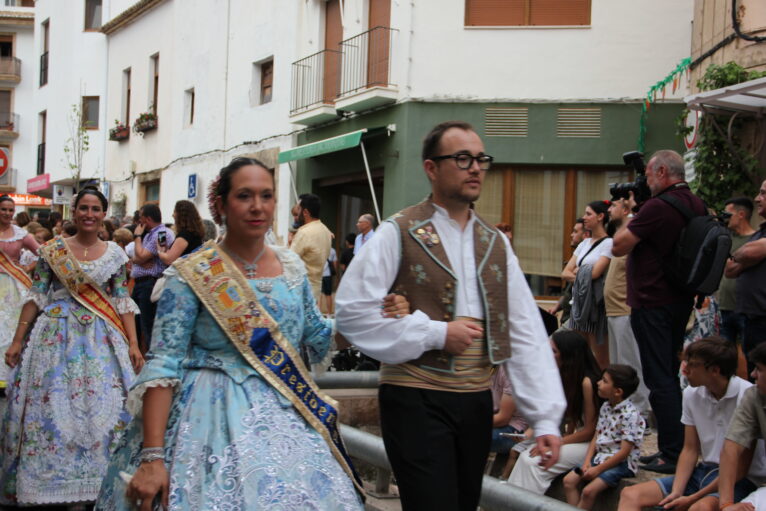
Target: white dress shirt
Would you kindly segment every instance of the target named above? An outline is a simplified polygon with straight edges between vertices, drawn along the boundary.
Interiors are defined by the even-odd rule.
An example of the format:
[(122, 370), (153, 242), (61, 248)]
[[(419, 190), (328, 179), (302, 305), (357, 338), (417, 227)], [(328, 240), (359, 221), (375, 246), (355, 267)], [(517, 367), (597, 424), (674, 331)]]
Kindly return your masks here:
[(371, 240), (375, 233), (374, 229), (370, 229), (367, 233), (362, 233), (358, 234), (355, 240), (354, 250), (354, 255), (357, 255), (364, 245), (365, 245)]
[[(338, 331), (368, 356), (389, 364), (400, 364), (417, 358), (426, 351), (444, 347), (448, 323), (431, 319), (419, 309), (400, 319), (383, 318), (380, 313), (381, 300), (389, 291), (398, 273), (401, 259), (400, 234), (397, 226), (389, 222), (383, 222), (362, 252), (355, 256), (342, 280), (336, 296), (336, 322)], [(520, 413), (533, 425), (536, 435), (552, 434), (559, 435), (559, 424), (566, 406), (558, 369), (536, 304), (506, 236), (499, 236), (507, 254), (508, 318), (512, 357), (505, 363)], [(478, 286), (473, 241), (473, 212), (464, 230), (442, 208), (437, 206), (432, 219), (459, 283), (454, 316), (485, 317)]]

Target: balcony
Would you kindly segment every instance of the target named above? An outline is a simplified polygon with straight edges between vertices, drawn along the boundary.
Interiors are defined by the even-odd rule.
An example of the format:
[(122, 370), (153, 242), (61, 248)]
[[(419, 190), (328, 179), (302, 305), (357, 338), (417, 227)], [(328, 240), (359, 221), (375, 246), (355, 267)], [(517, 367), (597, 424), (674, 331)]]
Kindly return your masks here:
[(292, 91), (290, 117), (291, 121), (298, 124), (311, 125), (328, 121), (337, 118), (334, 102), (338, 95), (340, 58), (341, 52), (334, 50), (324, 50), (299, 60), (292, 64)]
[(21, 60), (15, 57), (8, 57), (2, 56), (0, 59), (0, 83), (18, 84), (21, 79)]
[(48, 80), (49, 52), (47, 51), (40, 55), (40, 73), (39, 86), (41, 87), (47, 84)]
[(6, 112), (0, 111), (0, 141), (7, 142), (15, 140), (19, 137), (19, 115), (11, 112)]
[(398, 90), (395, 85), (391, 83), (391, 61), (393, 36), (396, 30), (388, 27), (378, 26), (351, 38), (345, 40), (340, 43), (342, 53), (341, 64), (342, 70), (339, 95), (336, 101), (336, 108), (340, 110), (357, 112), (396, 102), (398, 95)]

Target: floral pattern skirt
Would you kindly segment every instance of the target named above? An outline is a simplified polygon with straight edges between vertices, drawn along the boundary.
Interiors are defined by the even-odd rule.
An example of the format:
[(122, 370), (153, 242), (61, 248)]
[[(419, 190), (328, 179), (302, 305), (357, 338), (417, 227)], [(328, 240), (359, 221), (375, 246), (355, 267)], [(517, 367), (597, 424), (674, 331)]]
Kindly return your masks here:
[(7, 405), (0, 432), (0, 503), (39, 504), (88, 502), (96, 500), (106, 469), (111, 449), (115, 447), (116, 433), (124, 429), (131, 419), (125, 408), (126, 393), (134, 378), (125, 340), (115, 329), (70, 299), (53, 302), (40, 313), (22, 353), (21, 363), (10, 373)]
[[(175, 393), (165, 438), (165, 457), (170, 477), (169, 510), (300, 510), (304, 511), (359, 510), (364, 509), (351, 481), (334, 458), (323, 438), (283, 399), (262, 379), (252, 375), (239, 384), (224, 372), (213, 369), (187, 369)], [(125, 485), (119, 477), (119, 472), (135, 473), (142, 444), (142, 421), (136, 417), (125, 432), (112, 458), (96, 507), (100, 510), (130, 510), (133, 506), (125, 497)]]
[(0, 352), (0, 383), (0, 387), (8, 380), (9, 367), (3, 362), (2, 358), (9, 347), (17, 327), (22, 305), (22, 296), (25, 291), (24, 286), (8, 274), (0, 272), (0, 312)]

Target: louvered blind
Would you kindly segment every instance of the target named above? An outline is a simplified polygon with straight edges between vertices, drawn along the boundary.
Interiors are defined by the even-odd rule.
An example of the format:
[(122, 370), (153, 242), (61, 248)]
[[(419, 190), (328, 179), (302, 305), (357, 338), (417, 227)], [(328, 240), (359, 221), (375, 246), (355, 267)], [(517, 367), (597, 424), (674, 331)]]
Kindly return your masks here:
[(601, 123), (602, 113), (600, 108), (559, 108), (557, 119), (557, 136), (561, 138), (598, 138), (601, 134)]
[(485, 136), (510, 137), (526, 137), (528, 134), (528, 107), (488, 107), (485, 111)]
[(544, 26), (575, 25), (590, 25), (591, 0), (466, 0), (465, 15), (465, 26), (516, 26), (533, 25)]

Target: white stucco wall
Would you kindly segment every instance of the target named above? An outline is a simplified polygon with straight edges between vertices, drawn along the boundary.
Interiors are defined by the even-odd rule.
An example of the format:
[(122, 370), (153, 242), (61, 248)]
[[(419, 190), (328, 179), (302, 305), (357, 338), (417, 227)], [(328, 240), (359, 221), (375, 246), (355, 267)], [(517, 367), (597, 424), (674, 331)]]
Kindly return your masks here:
[[(34, 41), (35, 63), (33, 73), (37, 84), (39, 84), (39, 57), (43, 51), (43, 33), (40, 24), (50, 19), (48, 84), (42, 87), (37, 87), (34, 93), (34, 108), (35, 126), (39, 126), (39, 113), (47, 110), (46, 151), (46, 164), (45, 171), (51, 175), (51, 182), (71, 178), (71, 172), (66, 166), (64, 152), (66, 141), (70, 136), (69, 115), (73, 105), (81, 105), (81, 96), (99, 96), (99, 130), (88, 130), (90, 146), (83, 159), (82, 178), (103, 176), (105, 166), (104, 157), (104, 145), (109, 125), (106, 115), (106, 37), (98, 31), (83, 31), (84, 19), (84, 2), (62, 2), (58, 0), (37, 0), (35, 4), (35, 34)], [(109, 0), (103, 2), (108, 6)]]
[[(113, 197), (125, 192), (128, 213), (139, 207), (140, 183), (122, 180), (130, 177), (133, 169), (137, 174), (161, 169), (160, 205), (164, 219), (170, 219), (175, 201), (187, 198), (188, 175), (196, 173), (202, 187), (195, 202), (204, 218), (210, 217), (204, 197), (205, 190), (217, 172), (235, 156), (271, 149), (283, 150), (292, 147), (294, 127), (289, 121), (291, 63), (295, 60), (296, 41), (294, 26), (299, 2), (281, 3), (278, 10), (272, 0), (223, 0), (212, 2), (205, 0), (167, 0), (109, 36), (108, 117), (121, 118), (123, 99), (123, 70), (130, 67), (132, 87), (130, 123), (149, 106), (150, 55), (160, 53), (159, 127), (141, 138), (133, 132), (127, 142), (107, 142), (106, 156)], [(253, 66), (269, 58), (275, 59), (272, 102), (260, 104), (260, 82)], [(287, 218), (291, 203), (288, 165), (283, 165), (280, 172), (278, 196), (286, 198), (278, 202), (277, 218)], [(186, 91), (193, 88), (195, 96), (194, 121), (190, 125), (187, 118)], [(287, 222), (278, 221), (279, 236), (286, 236)], [(118, 15), (121, 10), (113, 8), (110, 15)]]

